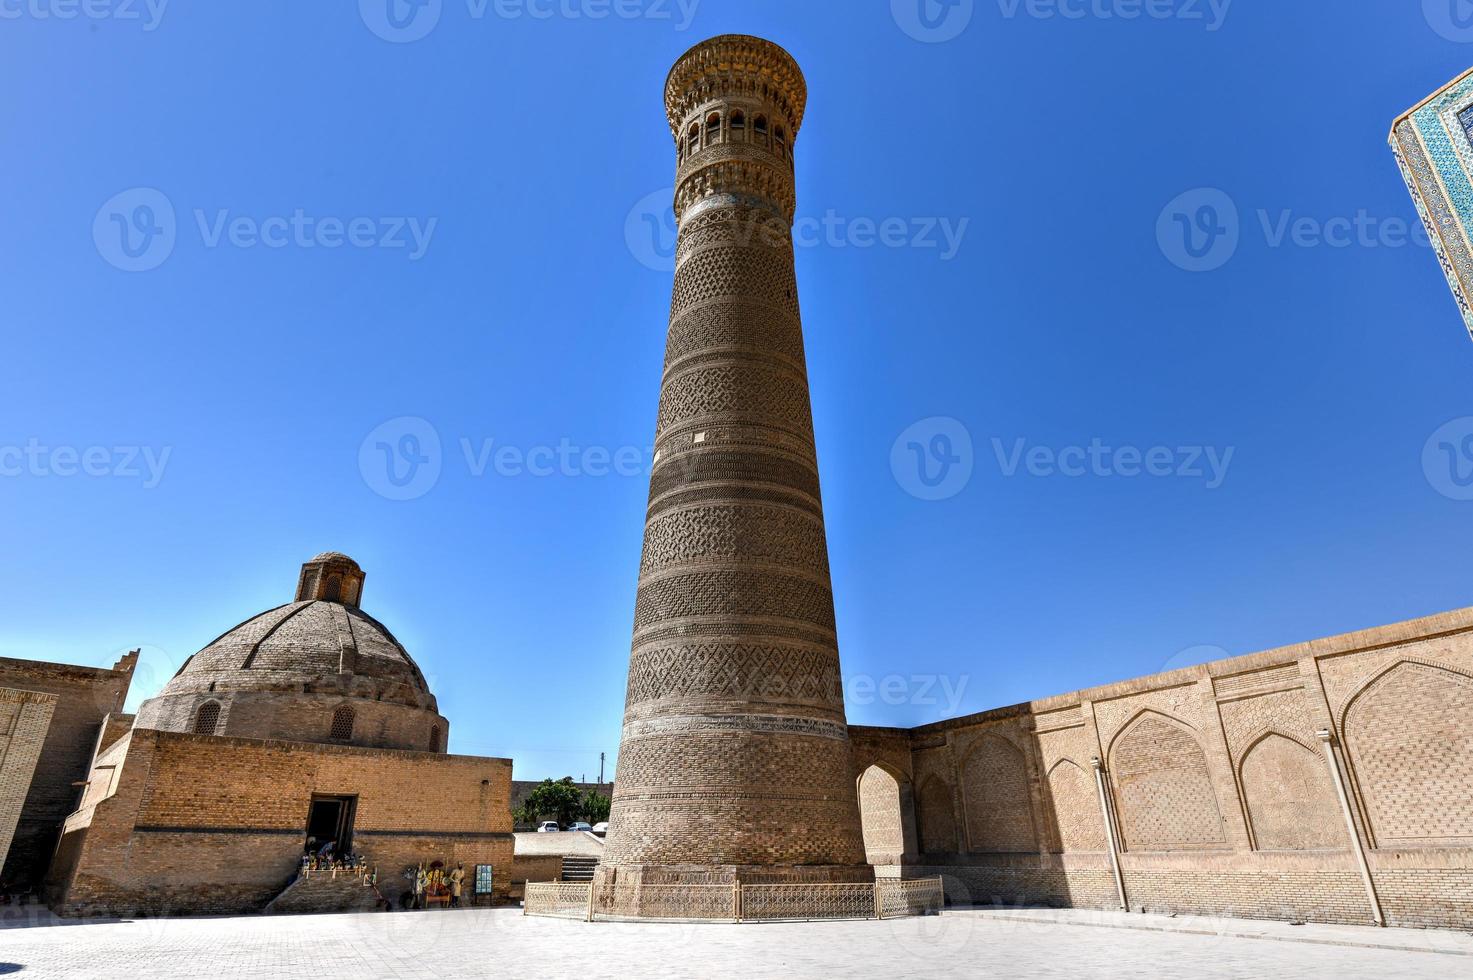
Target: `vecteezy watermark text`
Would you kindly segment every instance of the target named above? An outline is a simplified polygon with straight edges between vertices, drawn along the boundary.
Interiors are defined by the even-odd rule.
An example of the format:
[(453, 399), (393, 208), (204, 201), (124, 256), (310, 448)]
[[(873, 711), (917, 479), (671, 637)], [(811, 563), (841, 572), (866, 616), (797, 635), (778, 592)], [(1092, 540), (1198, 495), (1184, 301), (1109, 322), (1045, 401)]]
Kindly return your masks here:
[(1097, 437), (1086, 446), (1080, 445), (1058, 448), (1041, 445), (1029, 445), (1025, 438), (1016, 438), (1007, 446), (1002, 439), (992, 437), (991, 446), (1003, 477), (1013, 477), (1022, 472), (1035, 478), (1064, 477), (1135, 478), (1142, 477), (1205, 480), (1206, 489), (1217, 489), (1224, 483), (1237, 447), (1193, 446), (1109, 446)]
[(846, 677), (843, 683), (845, 702), (851, 706), (865, 706), (878, 703), (890, 706), (904, 705), (942, 708), (943, 716), (949, 717), (958, 710), (970, 680), (968, 675), (953, 677), (948, 675), (918, 674), (907, 675), (891, 674), (878, 678), (864, 673)]
[(154, 489), (161, 482), (172, 452), (172, 447), (130, 446), (46, 446), (33, 437), (23, 445), (0, 445), (0, 477), (67, 478), (80, 476), (140, 480), (143, 489)]
[[(736, 244), (784, 247), (790, 234), (793, 248), (911, 249), (934, 252), (940, 261), (952, 261), (958, 254), (970, 224), (969, 217), (845, 216), (830, 208), (820, 216), (805, 215), (795, 219), (790, 230), (777, 223), (759, 218), (732, 222)], [(673, 272), (678, 238), (678, 226), (673, 209), (674, 188), (668, 188), (643, 196), (627, 213), (624, 228), (626, 245), (631, 255), (644, 266), (658, 272)]]
[[(620, 20), (671, 21), (676, 31), (686, 31), (694, 19), (700, 0), (464, 0), (465, 15), (472, 21), (480, 21), (490, 16), (502, 20)], [(394, 43), (410, 43), (426, 37), (437, 27), (448, 3), (444, 0), (359, 0), (360, 17), (369, 30), (382, 39)]]
[(1209, 33), (1221, 30), (1234, 0), (996, 0), (1003, 19), (1012, 20), (1022, 16), (1037, 20), (1143, 20), (1200, 22)]
[[(203, 248), (335, 250), (344, 249), (402, 251), (410, 262), (422, 259), (428, 250), (439, 222), (437, 217), (397, 216), (352, 216), (315, 215), (300, 207), (289, 213), (263, 216), (239, 214), (228, 208), (207, 209), (195, 208), (192, 212), (193, 224)], [(155, 188), (138, 187), (121, 192), (105, 202), (95, 215), (92, 229), (95, 248), (105, 261), (122, 271), (141, 272), (158, 268), (173, 254), (180, 234), (179, 221), (171, 198)]]
[(27, 19), (41, 21), (51, 20), (66, 21), (81, 19), (93, 21), (112, 20), (122, 22), (137, 22), (146, 33), (158, 29), (170, 0), (0, 0), (0, 20), (18, 20)]
[[(1187, 271), (1206, 272), (1222, 268), (1235, 256), (1245, 231), (1239, 209), (1232, 197), (1216, 188), (1197, 188), (1177, 196), (1164, 207), (1157, 220), (1157, 239), (1161, 252), (1171, 263)], [(1257, 227), (1267, 248), (1396, 249), (1410, 246), (1431, 247), (1430, 238), (1424, 224), (1398, 216), (1380, 217), (1360, 208), (1351, 214), (1326, 217), (1301, 214), (1290, 208), (1271, 209), (1261, 208), (1254, 212)]]
[[(523, 446), (489, 437), (478, 438), (460, 437), (455, 442), (467, 475), (472, 478), (560, 478), (648, 477), (654, 468), (653, 447), (628, 445), (613, 447), (595, 444), (583, 445), (565, 437), (554, 444)], [(389, 420), (374, 428), (361, 442), (358, 455), (359, 471), (367, 487), (389, 500), (410, 500), (422, 497), (435, 487), (446, 464), (440, 432), (426, 419), (406, 416)]]

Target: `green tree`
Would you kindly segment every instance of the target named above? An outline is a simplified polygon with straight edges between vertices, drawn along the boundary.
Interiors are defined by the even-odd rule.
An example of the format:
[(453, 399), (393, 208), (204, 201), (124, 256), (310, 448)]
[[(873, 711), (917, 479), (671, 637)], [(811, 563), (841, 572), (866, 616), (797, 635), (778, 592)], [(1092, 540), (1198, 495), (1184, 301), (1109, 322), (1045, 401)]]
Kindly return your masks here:
[(546, 779), (530, 793), (516, 815), (517, 820), (525, 824), (535, 824), (545, 819), (555, 819), (561, 827), (579, 819), (584, 803), (583, 796), (569, 776), (557, 781)]
[(595, 790), (591, 789), (586, 791), (582, 799), (582, 807), (583, 819), (592, 824), (607, 821), (611, 810), (611, 799)]

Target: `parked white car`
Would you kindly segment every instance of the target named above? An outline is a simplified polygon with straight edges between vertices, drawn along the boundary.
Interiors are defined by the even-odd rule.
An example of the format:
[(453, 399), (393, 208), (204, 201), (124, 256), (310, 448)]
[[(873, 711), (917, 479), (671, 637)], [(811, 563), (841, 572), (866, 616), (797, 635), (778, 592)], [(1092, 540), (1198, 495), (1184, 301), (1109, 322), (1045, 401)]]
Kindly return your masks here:
[(537, 832), (560, 832), (560, 827), (556, 822), (552, 821), (545, 821), (538, 825)]
[(566, 831), (571, 832), (590, 832), (594, 829), (588, 823), (581, 821), (575, 821), (567, 826)]
[(602, 836), (606, 835), (608, 830), (609, 825), (608, 822), (600, 822), (593, 825), (592, 832), (597, 835)]

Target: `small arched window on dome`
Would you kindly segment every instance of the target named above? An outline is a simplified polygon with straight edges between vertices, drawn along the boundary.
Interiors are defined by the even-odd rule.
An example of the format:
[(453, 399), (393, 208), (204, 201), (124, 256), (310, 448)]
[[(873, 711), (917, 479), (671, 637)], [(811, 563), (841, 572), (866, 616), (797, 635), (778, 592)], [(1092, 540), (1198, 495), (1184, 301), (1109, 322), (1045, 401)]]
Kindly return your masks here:
[(438, 725), (431, 726), (429, 738), (429, 751), (434, 752), (440, 751), (440, 729)]
[(734, 110), (730, 118), (729, 127), (733, 139), (745, 136), (746, 124), (746, 120), (744, 112), (739, 110)]
[(357, 712), (350, 706), (344, 705), (336, 709), (332, 717), (330, 732), (330, 740), (344, 742), (351, 740)]
[(330, 576), (325, 583), (323, 589), (323, 598), (328, 601), (337, 602), (341, 601), (342, 576), (335, 574)]
[(201, 705), (197, 710), (194, 722), (193, 734), (216, 735), (221, 711), (221, 704), (217, 701), (208, 701)]
[(700, 147), (700, 129), (698, 123), (692, 123), (687, 134), (687, 156), (692, 155), (698, 151)]
[(753, 132), (758, 142), (766, 143), (768, 135), (768, 119), (763, 115), (757, 115), (753, 122)]

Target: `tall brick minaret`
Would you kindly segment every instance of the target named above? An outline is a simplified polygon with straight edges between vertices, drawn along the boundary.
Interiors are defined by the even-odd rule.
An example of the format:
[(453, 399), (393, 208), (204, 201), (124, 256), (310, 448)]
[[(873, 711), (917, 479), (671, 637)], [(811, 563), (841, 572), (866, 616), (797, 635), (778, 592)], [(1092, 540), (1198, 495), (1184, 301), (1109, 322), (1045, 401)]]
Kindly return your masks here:
[(624, 722), (608, 843), (599, 879), (604, 882), (755, 881), (863, 881), (873, 877), (865, 861), (844, 708), (791, 237), (795, 203), (793, 150), (806, 102), (806, 85), (796, 61), (778, 45), (753, 37), (728, 34), (705, 41), (679, 58), (666, 83), (665, 103), (677, 147), (675, 210), (679, 223), (675, 278), (637, 600)]

